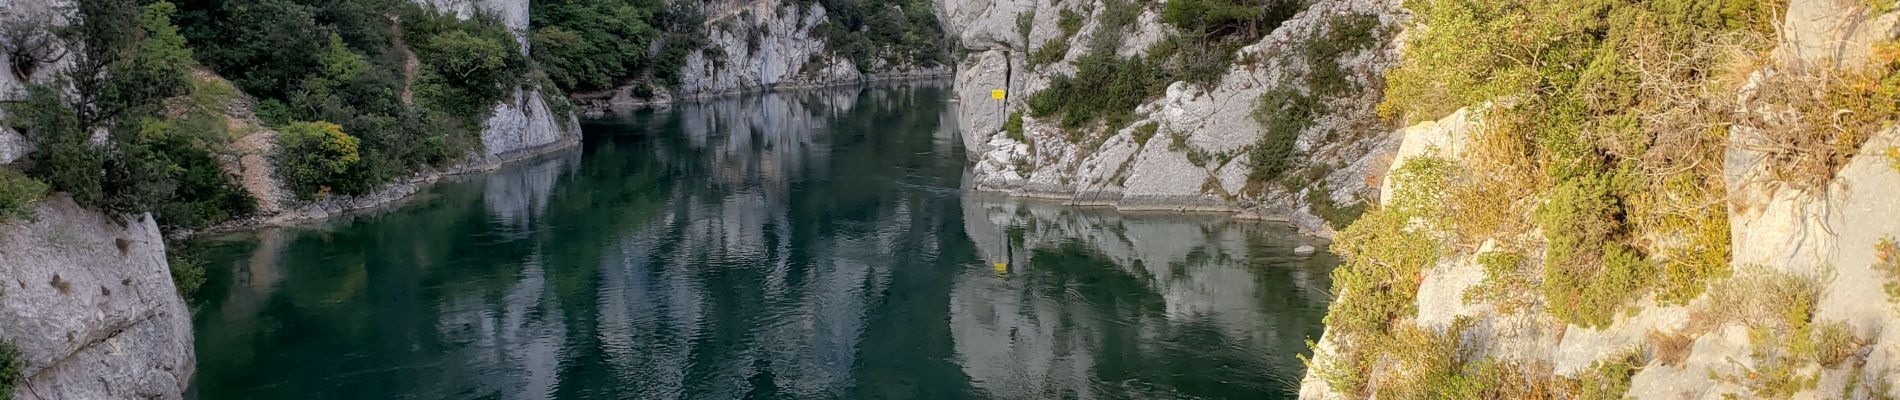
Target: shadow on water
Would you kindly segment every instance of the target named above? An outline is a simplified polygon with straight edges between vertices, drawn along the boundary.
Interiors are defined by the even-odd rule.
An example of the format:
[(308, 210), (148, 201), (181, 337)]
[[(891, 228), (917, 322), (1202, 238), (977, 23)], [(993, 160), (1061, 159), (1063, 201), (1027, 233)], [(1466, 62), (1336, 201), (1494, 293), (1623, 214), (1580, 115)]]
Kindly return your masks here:
[(209, 242), (210, 279), (196, 308), (198, 369), (191, 396), (199, 399), (292, 398), (521, 399), (552, 398), (1269, 398), (1285, 396), (1299, 375), (1303, 339), (1318, 336), (1332, 258), (1287, 256), (1300, 239), (1287, 229), (1211, 216), (1116, 213), (970, 193), (947, 84), (928, 84), (772, 93), (636, 112), (587, 121), (583, 147), (489, 173), (441, 183), (401, 206), (317, 225), (236, 234)]

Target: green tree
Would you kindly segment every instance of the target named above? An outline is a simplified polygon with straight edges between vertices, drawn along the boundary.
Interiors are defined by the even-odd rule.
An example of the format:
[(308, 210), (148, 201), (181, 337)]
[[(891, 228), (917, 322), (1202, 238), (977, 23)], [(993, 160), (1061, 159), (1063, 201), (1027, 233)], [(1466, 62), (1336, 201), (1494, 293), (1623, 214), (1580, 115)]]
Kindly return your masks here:
[(359, 153), (360, 140), (343, 132), (341, 126), (327, 122), (294, 122), (280, 129), (275, 158), (279, 177), (302, 199), (315, 199), (324, 196), (337, 187), (349, 185), (361, 168), (362, 159)]

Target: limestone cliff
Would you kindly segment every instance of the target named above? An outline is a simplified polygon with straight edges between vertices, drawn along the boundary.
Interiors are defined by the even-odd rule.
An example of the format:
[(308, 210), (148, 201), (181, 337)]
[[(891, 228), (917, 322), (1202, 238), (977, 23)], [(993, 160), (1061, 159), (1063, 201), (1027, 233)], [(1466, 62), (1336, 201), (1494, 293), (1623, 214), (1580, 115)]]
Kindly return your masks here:
[[(1243, 216), (1291, 220), (1307, 232), (1327, 236), (1334, 228), (1316, 214), (1315, 208), (1358, 205), (1374, 197), (1368, 185), (1398, 142), (1372, 108), (1381, 99), (1382, 72), (1396, 60), (1395, 43), (1381, 38), (1365, 47), (1319, 57), (1307, 56), (1308, 43), (1349, 28), (1347, 21), (1371, 21), (1375, 37), (1390, 37), (1391, 27), (1406, 17), (1394, 2), (1377, 0), (1329, 0), (1313, 2), (1256, 42), (1237, 50), (1234, 62), (1213, 85), (1174, 81), (1160, 98), (1148, 99), (1135, 109), (1136, 121), (1098, 138), (1077, 140), (1056, 122), (1024, 117), (1020, 136), (1004, 131), (1007, 118), (1027, 111), (1025, 99), (1050, 86), (1052, 77), (1076, 74), (1075, 63), (1101, 35), (1121, 37), (1115, 53), (1122, 56), (1144, 55), (1179, 31), (1161, 21), (1160, 3), (1134, 2), (1139, 14), (1131, 27), (1102, 22), (1111, 7), (1104, 1), (1000, 0), (978, 1), (945, 0), (942, 11), (966, 54), (955, 76), (966, 148), (974, 160), (978, 188), (1026, 196), (1067, 199), (1079, 204), (1112, 206), (1126, 210), (1199, 210), (1240, 212)], [(1290, 91), (1316, 96), (1325, 106), (1308, 127), (1298, 130), (1290, 162), (1297, 179), (1248, 179), (1256, 164), (1248, 158), (1265, 133), (1255, 110), (1264, 93)], [(1344, 79), (1357, 90), (1325, 95), (1301, 82), (1321, 70), (1344, 72)], [(1029, 67), (1031, 51), (1065, 44), (1071, 50), (1053, 63)], [(1080, 29), (1061, 27), (1064, 14), (1081, 15)], [(992, 90), (1006, 90), (1007, 99), (993, 100)]]
[[(16, 60), (14, 56), (0, 57), (0, 99), (11, 100), (30, 82), (48, 82), (73, 65), (72, 57), (67, 57), (68, 49), (50, 32), (31, 29), (31, 27), (66, 25), (64, 10), (73, 5), (67, 0), (0, 0), (0, 31), (8, 32), (0, 40), (9, 48), (24, 48), (25, 59)], [(10, 163), (21, 158), (32, 149), (26, 137), (5, 124), (0, 124), (0, 164)], [(36, 65), (20, 65), (22, 60)], [(4, 118), (6, 110), (0, 110), (0, 118)]]
[(13, 399), (179, 399), (195, 368), (190, 314), (171, 281), (162, 234), (149, 215), (116, 220), (82, 208), (65, 197), (48, 199), (37, 207), (35, 220), (0, 224), (0, 298), (0, 338), (21, 350), (25, 381), (12, 392)]
[[(1396, 344), (1353, 362), (1352, 352), (1365, 351), (1364, 342), (1346, 343), (1333, 317), (1301, 389), (1301, 398), (1346, 398), (1418, 389), (1424, 369), (1439, 368), (1485, 380), (1507, 377), (1542, 388), (1509, 387), (1511, 383), (1483, 382), (1491, 393), (1593, 393), (1640, 398), (1892, 398), (1900, 317), (1895, 291), (1900, 255), (1893, 242), (1900, 232), (1900, 168), (1900, 136), (1889, 112), (1862, 142), (1844, 148), (1838, 165), (1821, 173), (1816, 188), (1792, 183), (1785, 163), (1839, 143), (1787, 146), (1789, 123), (1805, 105), (1775, 98), (1775, 93), (1803, 89), (1802, 82), (1784, 76), (1857, 76), (1850, 73), (1882, 59), (1900, 18), (1852, 1), (1794, 1), (1784, 4), (1764, 59), (1743, 67), (1744, 82), (1712, 97), (1734, 99), (1732, 106), (1714, 112), (1723, 123), (1717, 151), (1715, 212), (1721, 270), (1691, 282), (1691, 295), (1669, 301), (1661, 289), (1638, 295), (1627, 304), (1591, 305), (1610, 309), (1604, 325), (1569, 323), (1553, 314), (1578, 303), (1553, 297), (1552, 271), (1583, 267), (1558, 261), (1554, 229), (1545, 225), (1521, 235), (1469, 236), (1469, 231), (1433, 228), (1445, 224), (1407, 216), (1408, 232), (1447, 241), (1411, 280), (1418, 287), (1391, 323), (1389, 337), (1439, 337), (1444, 353)], [(1487, 109), (1509, 105), (1473, 104), (1448, 116), (1397, 131), (1404, 138), (1383, 188), (1386, 207), (1438, 184), (1420, 174), (1397, 179), (1412, 161), (1447, 160), (1450, 169), (1497, 175), (1495, 156)], [(1692, 240), (1669, 234), (1641, 233), (1635, 247), (1660, 259), (1655, 274), (1681, 274), (1685, 255), (1670, 249)], [(1493, 199), (1490, 203), (1509, 208), (1514, 203), (1540, 210), (1535, 225), (1544, 225), (1565, 193), (1541, 192), (1527, 200)], [(1605, 288), (1659, 278), (1596, 276), (1586, 282), (1591, 291)], [(1360, 258), (1394, 260), (1360, 241), (1346, 246)], [(1333, 313), (1363, 312), (1369, 299), (1362, 293), (1348, 304), (1335, 303)], [(1883, 112), (1876, 108), (1843, 107), (1831, 115)], [(1445, 354), (1441, 365), (1421, 360), (1422, 354)], [(1837, 118), (1830, 129), (1852, 130), (1851, 123)], [(1359, 387), (1359, 394), (1338, 393), (1340, 384)], [(1623, 205), (1630, 215), (1649, 212), (1637, 205)], [(1670, 199), (1669, 204), (1688, 207), (1692, 200)]]
[[(595, 111), (617, 106), (666, 103), (785, 88), (802, 88), (851, 84), (872, 81), (949, 76), (951, 67), (942, 65), (925, 66), (875, 59), (873, 65), (861, 65), (834, 52), (833, 45), (818, 31), (830, 21), (827, 8), (819, 2), (783, 0), (725, 0), (694, 3), (705, 16), (704, 27), (705, 45), (688, 53), (680, 72), (681, 79), (677, 88), (667, 89), (656, 83), (641, 82), (624, 86), (605, 96), (582, 96)], [(639, 85), (654, 95), (644, 97), (636, 94)]]

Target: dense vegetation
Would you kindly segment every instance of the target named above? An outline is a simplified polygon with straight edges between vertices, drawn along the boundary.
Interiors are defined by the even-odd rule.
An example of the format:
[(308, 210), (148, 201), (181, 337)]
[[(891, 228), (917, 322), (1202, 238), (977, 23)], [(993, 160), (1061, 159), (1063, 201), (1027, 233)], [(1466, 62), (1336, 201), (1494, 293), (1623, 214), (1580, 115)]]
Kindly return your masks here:
[[(529, 61), (518, 52), (513, 36), (492, 17), (480, 16), (466, 21), (406, 2), (387, 0), (338, 0), (300, 3), (283, 0), (248, 1), (190, 0), (183, 2), (179, 23), (207, 67), (234, 82), (241, 90), (260, 99), (257, 114), (274, 127), (301, 121), (323, 121), (340, 125), (345, 134), (361, 141), (361, 162), (326, 187), (297, 187), (298, 195), (309, 198), (318, 192), (359, 195), (418, 169), (443, 165), (479, 148), (478, 132), (490, 106), (508, 94), (509, 89), (524, 82)], [(412, 58), (417, 65), (412, 74), (403, 68)], [(307, 175), (307, 171), (286, 171), (286, 175)]]
[(816, 4), (824, 6), (827, 20), (813, 35), (824, 39), (831, 53), (849, 60), (868, 73), (905, 64), (928, 67), (949, 64), (949, 48), (946, 37), (935, 15), (930, 0), (817, 0)]
[(20, 354), (13, 344), (0, 340), (0, 400), (10, 400), (16, 387), (22, 383), (24, 379), (23, 373), (24, 361), (19, 358)]
[[(687, 1), (671, 7), (661, 0), (593, 1), (537, 1), (532, 3), (533, 29), (530, 39), (533, 56), (561, 90), (576, 92), (606, 90), (643, 77), (650, 77), (668, 86), (679, 83), (678, 74), (688, 53), (704, 45), (703, 14)], [(657, 43), (660, 50), (656, 53), (649, 51)]]

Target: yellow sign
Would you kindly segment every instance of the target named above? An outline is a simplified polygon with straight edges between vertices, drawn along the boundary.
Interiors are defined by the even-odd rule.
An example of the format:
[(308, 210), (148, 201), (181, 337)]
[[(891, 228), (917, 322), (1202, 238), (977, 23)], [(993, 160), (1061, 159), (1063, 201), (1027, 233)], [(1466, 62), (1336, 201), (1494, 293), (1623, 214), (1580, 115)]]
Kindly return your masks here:
[(998, 100), (1002, 100), (1006, 98), (1006, 91), (1003, 89), (995, 89), (991, 91), (991, 95), (992, 99)]
[(1001, 273), (1007, 272), (1007, 264), (1005, 263), (999, 262), (994, 264), (994, 268), (996, 272)]

